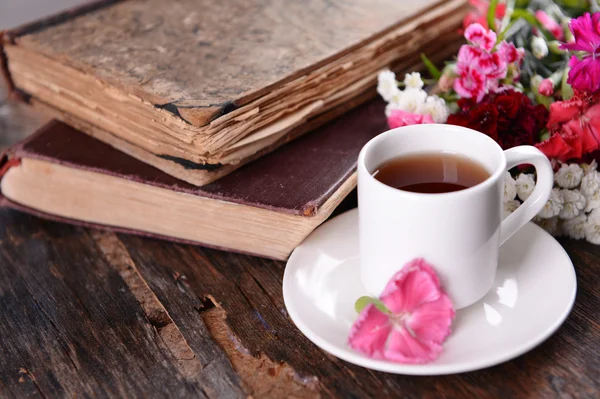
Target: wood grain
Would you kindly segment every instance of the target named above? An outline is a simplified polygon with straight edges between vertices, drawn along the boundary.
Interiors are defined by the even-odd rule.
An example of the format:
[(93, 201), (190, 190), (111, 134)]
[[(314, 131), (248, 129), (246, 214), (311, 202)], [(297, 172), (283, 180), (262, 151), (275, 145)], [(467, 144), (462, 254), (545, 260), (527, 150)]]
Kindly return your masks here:
[[(294, 327), (284, 308), (281, 291), (284, 264), (252, 257), (128, 236), (105, 235), (48, 222), (7, 210), (0, 212), (0, 337), (0, 396), (19, 396), (40, 391), (44, 396), (97, 394), (102, 396), (135, 395), (165, 396), (200, 395), (232, 397), (259, 392), (261, 397), (281, 397), (295, 392), (304, 397), (399, 397), (416, 398), (557, 397), (592, 398), (600, 392), (598, 348), (600, 344), (600, 290), (596, 282), (599, 269), (600, 246), (567, 240), (562, 242), (575, 263), (578, 274), (579, 292), (573, 312), (558, 332), (534, 350), (512, 361), (481, 371), (441, 377), (406, 377), (370, 371), (339, 360), (323, 352), (311, 343)], [(244, 364), (264, 364), (267, 374), (284, 373), (281, 379), (267, 379), (259, 386)], [(203, 367), (182, 371), (181, 358), (192, 353)], [(148, 301), (141, 298), (152, 296), (153, 307), (169, 317), (148, 318)], [(176, 337), (170, 344), (159, 338), (167, 325)]]
[[(2, 245), (0, 249), (0, 312), (2, 319), (0, 326), (0, 396), (7, 394), (19, 396), (36, 392), (43, 397), (74, 396), (124, 397), (129, 396), (175, 396), (218, 397), (217, 393), (229, 397), (244, 397), (243, 393), (227, 359), (222, 357), (209, 367), (205, 357), (201, 359), (202, 369), (192, 377), (183, 375), (172, 352), (166, 346), (157, 330), (164, 326), (147, 316), (118, 269), (105, 260), (92, 237), (84, 229), (75, 229), (57, 224), (44, 224), (35, 219), (4, 210), (0, 215), (0, 238)], [(210, 374), (218, 370), (218, 375)]]
[(139, 238), (122, 237), (135, 262), (141, 265), (141, 274), (150, 280), (154, 278), (146, 266), (152, 264), (154, 268), (170, 270), (186, 277), (185, 284), (200, 297), (211, 296), (228, 315), (227, 322), (243, 346), (256, 356), (263, 354), (277, 362), (287, 362), (303, 378), (317, 378), (322, 393), (337, 397), (361, 397), (373, 395), (394, 396), (401, 391), (408, 397), (525, 397), (529, 396), (546, 397), (558, 396), (591, 397), (600, 387), (593, 377), (599, 370), (600, 362), (597, 356), (590, 356), (600, 344), (599, 315), (591, 309), (600, 305), (600, 292), (592, 277), (600, 271), (600, 267), (593, 259), (600, 256), (600, 247), (573, 241), (564, 241), (579, 270), (579, 298), (574, 311), (563, 328), (554, 336), (533, 351), (510, 362), (485, 370), (453, 376), (431, 377), (404, 377), (369, 371), (338, 360), (319, 350), (300, 334), (287, 317), (282, 299), (281, 286), (284, 264), (198, 248), (177, 248), (157, 242), (148, 243), (152, 248), (142, 247)]

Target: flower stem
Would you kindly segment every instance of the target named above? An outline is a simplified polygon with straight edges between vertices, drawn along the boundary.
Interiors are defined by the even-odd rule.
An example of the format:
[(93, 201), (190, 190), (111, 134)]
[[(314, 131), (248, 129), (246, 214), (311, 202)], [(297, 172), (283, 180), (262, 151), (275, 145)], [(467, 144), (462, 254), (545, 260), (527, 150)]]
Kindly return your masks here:
[(355, 303), (355, 309), (357, 313), (361, 313), (369, 304), (373, 304), (377, 309), (384, 313), (388, 314), (392, 313), (382, 301), (374, 297), (368, 296), (361, 296)]

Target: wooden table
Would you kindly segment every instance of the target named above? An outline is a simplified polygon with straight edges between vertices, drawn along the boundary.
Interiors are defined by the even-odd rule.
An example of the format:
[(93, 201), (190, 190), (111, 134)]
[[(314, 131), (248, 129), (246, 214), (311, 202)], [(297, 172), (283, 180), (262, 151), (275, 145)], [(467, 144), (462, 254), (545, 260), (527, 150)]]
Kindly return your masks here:
[[(0, 397), (88, 397), (256, 397), (401, 397), (410, 398), (537, 397), (598, 397), (600, 393), (600, 246), (568, 240), (562, 241), (577, 269), (579, 290), (574, 310), (560, 330), (536, 349), (512, 361), (484, 370), (456, 375), (433, 377), (398, 376), (367, 370), (334, 358), (316, 347), (297, 330), (286, 313), (280, 290), (285, 263), (197, 247), (56, 224), (10, 210), (0, 210)], [(0, 136), (4, 146), (43, 121), (20, 106), (7, 103), (0, 94)]]

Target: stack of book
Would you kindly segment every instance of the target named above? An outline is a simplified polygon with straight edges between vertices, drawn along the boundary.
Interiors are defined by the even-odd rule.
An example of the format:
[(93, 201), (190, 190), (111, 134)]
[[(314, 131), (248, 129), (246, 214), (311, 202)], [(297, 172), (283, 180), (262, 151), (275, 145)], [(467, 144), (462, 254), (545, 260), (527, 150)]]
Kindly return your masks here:
[(324, 221), (355, 185), (354, 169), (359, 150), (366, 141), (387, 129), (382, 103), (374, 99), (377, 72), (386, 67), (399, 71), (417, 69), (422, 51), (436, 62), (456, 51), (459, 27), (467, 6), (467, 0), (425, 0), (418, 2), (394, 0), (316, 0), (309, 3), (259, 0), (183, 0), (164, 2), (160, 0), (99, 1), (2, 33), (0, 63), (12, 94), (58, 119), (3, 155), (0, 186), (4, 205), (56, 219), (169, 238), (284, 260), (317, 225)]

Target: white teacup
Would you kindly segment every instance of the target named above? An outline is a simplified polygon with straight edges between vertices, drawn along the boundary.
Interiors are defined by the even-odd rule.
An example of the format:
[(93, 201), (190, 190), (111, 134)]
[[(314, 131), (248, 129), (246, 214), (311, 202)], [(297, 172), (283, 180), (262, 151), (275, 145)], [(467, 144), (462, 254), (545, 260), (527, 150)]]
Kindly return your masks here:
[[(547, 158), (536, 147), (522, 146), (503, 151), (497, 143), (487, 136), (476, 131), (458, 126), (435, 124), (426, 124), (402, 127), (388, 131), (374, 138), (363, 147), (358, 160), (358, 186), (360, 257), (361, 280), (371, 295), (379, 296), (390, 279), (403, 265), (414, 258), (421, 257), (434, 266), (456, 309), (471, 305), (483, 297), (491, 288), (497, 267), (499, 246), (535, 216), (547, 202), (553, 185), (553, 170)], [(381, 164), (398, 156), (435, 152), (456, 154), (477, 162), (491, 174), (483, 183), (459, 191), (437, 194), (425, 194), (404, 191), (388, 186), (371, 176)], [(517, 210), (503, 220), (503, 195), (506, 170), (520, 164), (533, 164), (537, 173), (537, 182), (533, 193)]]

